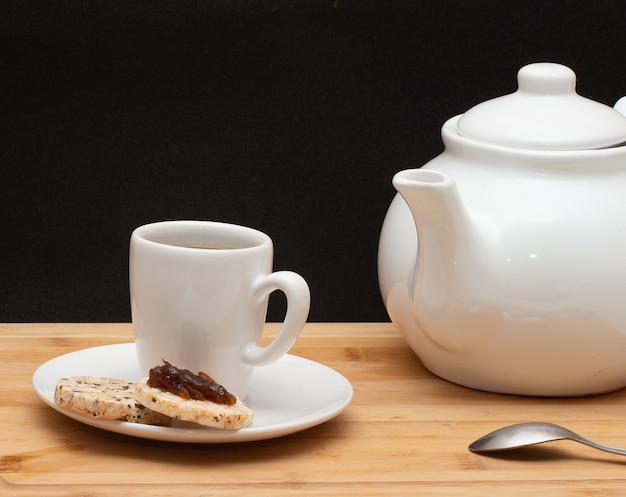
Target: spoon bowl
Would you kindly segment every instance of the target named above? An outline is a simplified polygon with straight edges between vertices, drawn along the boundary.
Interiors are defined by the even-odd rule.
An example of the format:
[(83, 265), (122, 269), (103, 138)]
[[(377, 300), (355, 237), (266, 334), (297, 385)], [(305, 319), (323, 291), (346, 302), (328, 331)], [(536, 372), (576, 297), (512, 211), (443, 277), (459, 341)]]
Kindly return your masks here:
[(566, 428), (552, 423), (540, 422), (531, 422), (507, 426), (494, 431), (482, 437), (470, 444), (469, 451), (479, 453), (508, 450), (558, 440), (571, 440), (599, 450), (621, 455), (626, 455), (626, 449), (609, 446), (595, 442), (581, 436)]

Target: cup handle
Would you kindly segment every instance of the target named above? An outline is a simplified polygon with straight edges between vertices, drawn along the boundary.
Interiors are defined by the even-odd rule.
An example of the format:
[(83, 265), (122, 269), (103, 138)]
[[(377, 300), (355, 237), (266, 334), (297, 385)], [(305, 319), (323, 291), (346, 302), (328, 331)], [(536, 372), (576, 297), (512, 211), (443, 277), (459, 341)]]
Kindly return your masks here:
[(308, 285), (304, 279), (296, 273), (289, 271), (278, 271), (273, 273), (259, 277), (252, 285), (252, 294), (255, 299), (262, 300), (274, 291), (279, 290), (285, 294), (287, 302), (287, 308), (284, 320), (279, 332), (270, 344), (266, 346), (260, 346), (255, 343), (249, 343), (243, 350), (243, 360), (251, 365), (260, 366), (271, 364), (288, 352), (295, 342), (307, 319), (310, 306), (310, 293)]

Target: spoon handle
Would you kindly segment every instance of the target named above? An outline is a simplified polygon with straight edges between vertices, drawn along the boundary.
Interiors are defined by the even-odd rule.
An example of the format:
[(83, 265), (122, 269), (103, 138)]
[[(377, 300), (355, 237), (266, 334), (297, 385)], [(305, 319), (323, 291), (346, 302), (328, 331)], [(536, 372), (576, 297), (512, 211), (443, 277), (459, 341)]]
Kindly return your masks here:
[(610, 446), (594, 442), (581, 436), (576, 436), (571, 438), (573, 440), (586, 445), (602, 451), (608, 452), (621, 455), (626, 455), (626, 449)]

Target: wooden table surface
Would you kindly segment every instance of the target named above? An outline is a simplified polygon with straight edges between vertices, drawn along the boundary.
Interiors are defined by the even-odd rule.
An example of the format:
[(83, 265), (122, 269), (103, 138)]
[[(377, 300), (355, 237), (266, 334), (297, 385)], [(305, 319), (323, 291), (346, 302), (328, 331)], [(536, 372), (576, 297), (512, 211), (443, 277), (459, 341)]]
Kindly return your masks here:
[[(291, 353), (326, 364), (349, 378), (355, 390), (353, 402), (344, 413), (323, 425), (281, 438), (236, 444), (181, 444), (144, 440), (99, 430), (69, 419), (42, 403), (31, 386), (32, 374), (40, 364), (60, 354), (93, 346), (133, 341), (131, 325), (121, 324), (0, 324), (0, 495), (47, 496), (204, 496), (223, 495), (270, 496), (296, 495), (341, 496), (407, 495), (474, 496), (500, 495), (535, 496), (626, 495), (626, 458), (565, 441), (489, 456), (473, 454), (466, 448), (475, 438), (508, 423), (538, 420), (557, 422), (600, 442), (626, 447), (626, 390), (595, 397), (562, 399), (507, 396), (476, 391), (446, 382), (427, 372), (390, 323), (309, 323)], [(276, 325), (268, 324), (268, 337), (276, 333)]]

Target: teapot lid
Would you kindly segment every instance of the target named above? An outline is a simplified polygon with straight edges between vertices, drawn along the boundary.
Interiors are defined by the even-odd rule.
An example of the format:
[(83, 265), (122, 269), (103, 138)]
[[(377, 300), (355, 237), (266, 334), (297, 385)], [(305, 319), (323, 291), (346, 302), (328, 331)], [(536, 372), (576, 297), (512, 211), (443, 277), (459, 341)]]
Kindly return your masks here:
[(536, 63), (522, 67), (518, 73), (518, 91), (478, 104), (462, 115), (456, 125), (460, 135), (473, 140), (508, 147), (537, 150), (584, 150), (604, 148), (623, 144), (626, 140), (626, 117), (611, 107), (578, 95), (575, 90), (576, 75), (569, 67), (553, 63)]

